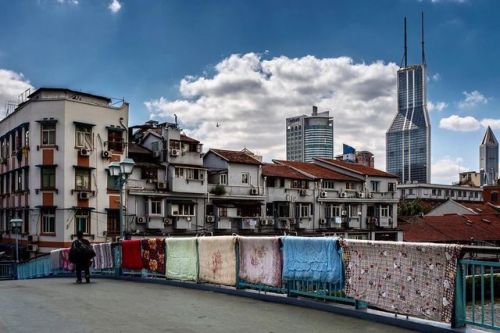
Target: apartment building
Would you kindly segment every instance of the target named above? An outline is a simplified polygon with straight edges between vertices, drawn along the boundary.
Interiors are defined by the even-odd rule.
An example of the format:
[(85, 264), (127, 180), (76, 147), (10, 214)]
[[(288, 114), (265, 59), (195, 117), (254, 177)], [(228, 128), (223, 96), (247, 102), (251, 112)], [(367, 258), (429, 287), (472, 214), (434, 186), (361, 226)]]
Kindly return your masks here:
[(31, 251), (44, 251), (69, 245), (77, 231), (82, 231), (87, 237), (97, 241), (105, 241), (107, 237), (107, 226), (118, 221), (119, 195), (116, 191), (108, 190), (108, 166), (111, 161), (119, 161), (126, 152), (126, 134), (125, 127), (128, 122), (128, 103), (119, 100), (119, 105), (113, 104), (111, 98), (66, 89), (52, 88), (40, 88), (32, 93), (0, 122), (0, 229), (2, 236), (2, 242), (11, 242), (12, 236), (9, 232), (9, 221), (13, 218), (23, 218), (21, 244), (26, 244)]
[(448, 185), (424, 183), (414, 183), (412, 184), (398, 184), (397, 188), (401, 199), (411, 199), (434, 200), (432, 201), (439, 200), (443, 201), (445, 200), (452, 199), (458, 201), (483, 202), (483, 189), (479, 187), (475, 187), (458, 185)]

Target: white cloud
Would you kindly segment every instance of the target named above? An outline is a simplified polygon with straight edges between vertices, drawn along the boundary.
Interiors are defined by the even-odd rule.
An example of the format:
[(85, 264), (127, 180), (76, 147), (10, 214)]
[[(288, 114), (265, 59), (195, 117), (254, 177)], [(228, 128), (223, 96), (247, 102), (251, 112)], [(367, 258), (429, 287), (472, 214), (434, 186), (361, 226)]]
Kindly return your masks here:
[(436, 74), (432, 75), (431, 79), (434, 81), (439, 81), (440, 79), (441, 78), (439, 73), (434, 73)]
[(121, 10), (122, 4), (117, 0), (112, 0), (108, 7), (113, 14), (114, 14)]
[(445, 129), (449, 129), (447, 130), (466, 132), (479, 130), (480, 126), (480, 122), (476, 118), (469, 116), (461, 117), (457, 115), (453, 115), (447, 118), (442, 118), (440, 121), (439, 127)]
[(463, 166), (463, 159), (459, 157), (460, 158), (453, 158), (449, 156), (445, 156), (445, 157), (432, 163), (432, 168), (431, 166), (432, 174), (432, 182), (439, 184), (450, 184), (458, 181), (458, 173), (468, 171), (469, 169)]
[[(385, 134), (396, 112), (396, 73), (399, 67), (393, 63), (374, 62), (370, 64), (354, 63), (351, 58), (345, 57), (320, 59), (313, 56), (299, 58), (277, 57), (265, 61), (260, 54), (250, 53), (242, 55), (231, 55), (217, 64), (213, 76), (206, 75), (199, 77), (187, 76), (181, 80), (179, 90), (181, 98), (172, 101), (162, 97), (144, 102), (152, 117), (172, 119), (173, 114), (177, 114), (181, 123), (188, 134), (202, 141), (206, 148), (213, 147), (236, 149), (247, 147), (263, 155), (266, 160), (273, 158), (285, 158), (285, 118), (310, 113), (313, 105), (317, 105), (320, 111), (331, 110), (335, 120), (335, 153), (341, 152), (341, 143), (347, 143), (359, 149), (366, 149), (375, 153), (377, 167), (385, 169)], [(222, 126), (216, 128), (216, 122)]]
[(486, 128), (489, 126), (493, 129), (500, 129), (500, 119), (496, 119), (487, 118), (480, 120), (481, 125)]
[(3, 110), (0, 113), (0, 118), (3, 118), (5, 115), (5, 110), (4, 108), (8, 102), (17, 102), (18, 95), (22, 93), (29, 88), (33, 88), (27, 79), (23, 75), (22, 73), (17, 73), (13, 71), (2, 69), (0, 69), (0, 110)]
[(476, 90), (475, 90), (471, 92), (464, 91), (463, 94), (466, 97), (461, 101), (459, 102), (458, 107), (462, 109), (472, 108), (480, 104), (487, 104), (489, 99), (489, 98), (484, 96), (483, 94)]
[(79, 4), (79, 0), (57, 0), (58, 3), (63, 4), (68, 4), (77, 5)]
[(440, 112), (444, 110), (444, 109), (448, 107), (448, 104), (444, 102), (437, 102), (435, 103), (431, 101), (428, 101), (427, 105), (429, 113), (430, 112), (436, 111)]

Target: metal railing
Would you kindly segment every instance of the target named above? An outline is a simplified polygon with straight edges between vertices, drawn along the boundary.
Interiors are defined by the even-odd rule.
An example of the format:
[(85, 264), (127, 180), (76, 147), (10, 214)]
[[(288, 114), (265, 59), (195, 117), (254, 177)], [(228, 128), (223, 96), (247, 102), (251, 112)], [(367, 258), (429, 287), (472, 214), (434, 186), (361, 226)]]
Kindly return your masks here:
[(16, 263), (13, 261), (7, 261), (5, 262), (0, 262), (0, 280), (7, 280), (16, 279)]

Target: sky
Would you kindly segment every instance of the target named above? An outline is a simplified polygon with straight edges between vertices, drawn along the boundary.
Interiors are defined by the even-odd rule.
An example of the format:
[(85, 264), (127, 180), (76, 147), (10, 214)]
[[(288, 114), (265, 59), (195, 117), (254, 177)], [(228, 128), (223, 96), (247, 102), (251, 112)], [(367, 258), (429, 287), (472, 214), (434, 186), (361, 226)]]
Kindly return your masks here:
[(311, 113), (312, 104), (332, 113), (335, 121), (335, 154), (339, 154), (343, 143), (374, 152), (376, 168), (385, 169), (385, 134), (396, 112), (396, 72), (400, 66), (403, 52), (403, 17), (407, 16), (409, 63), (420, 63), (420, 11), (425, 13), (425, 42), (428, 71), (428, 101), (432, 130), (432, 182), (448, 184), (458, 180), (458, 171), (479, 170), (479, 145), (488, 125), (500, 137), (500, 21), (496, 16), (500, 9), (500, 2), (495, 0), (394, 0), (338, 1), (254, 0), (250, 1), (218, 0), (17, 0), (0, 0), (0, 116), (5, 114), (4, 105), (28, 88), (61, 87), (117, 98), (123, 98), (130, 103), (130, 124), (135, 125), (151, 119), (173, 122), (175, 113), (185, 133), (203, 142), (204, 148), (249, 149), (264, 156), (265, 161), (285, 158), (285, 117)]

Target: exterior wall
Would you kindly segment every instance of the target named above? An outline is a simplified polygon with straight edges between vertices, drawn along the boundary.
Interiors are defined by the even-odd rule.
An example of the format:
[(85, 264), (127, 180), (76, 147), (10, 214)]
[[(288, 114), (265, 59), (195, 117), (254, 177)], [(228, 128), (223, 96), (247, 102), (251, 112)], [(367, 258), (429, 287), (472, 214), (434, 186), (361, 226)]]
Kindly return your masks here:
[(483, 202), (483, 192), (481, 188), (478, 188), (466, 186), (457, 186), (433, 184), (401, 184), (397, 186), (398, 192), (400, 197), (406, 199), (415, 199), (419, 198), (422, 199), (445, 200), (450, 198), (457, 200), (479, 202)]

